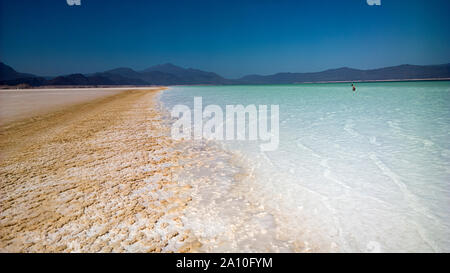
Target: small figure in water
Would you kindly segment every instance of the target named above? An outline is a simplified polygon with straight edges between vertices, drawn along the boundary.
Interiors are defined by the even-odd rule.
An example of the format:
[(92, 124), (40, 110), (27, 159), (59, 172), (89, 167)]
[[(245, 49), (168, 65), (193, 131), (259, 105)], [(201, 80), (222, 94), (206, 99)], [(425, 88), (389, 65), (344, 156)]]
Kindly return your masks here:
[(352, 82), (352, 89), (354, 93), (356, 90), (356, 88), (354, 84)]

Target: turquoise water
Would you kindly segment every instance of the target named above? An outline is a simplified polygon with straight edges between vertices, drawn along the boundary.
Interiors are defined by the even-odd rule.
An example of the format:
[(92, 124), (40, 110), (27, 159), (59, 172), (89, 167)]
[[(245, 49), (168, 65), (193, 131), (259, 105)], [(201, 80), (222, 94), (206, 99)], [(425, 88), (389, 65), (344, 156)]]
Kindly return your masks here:
[[(450, 252), (450, 82), (393, 82), (389, 83), (359, 83), (355, 95), (348, 83), (325, 84), (277, 85), (247, 86), (207, 86), (173, 87), (163, 93), (161, 100), (169, 111), (175, 104), (184, 104), (193, 107), (193, 96), (202, 96), (204, 106), (211, 104), (224, 105), (277, 104), (280, 108), (280, 140), (278, 149), (270, 152), (261, 152), (257, 141), (222, 141), (223, 148), (234, 153), (238, 163), (249, 169), (247, 178), (237, 182), (230, 179), (230, 183), (239, 183), (240, 197), (256, 204), (275, 219), (273, 223), (263, 229), (273, 229), (277, 241), (286, 241), (287, 248), (280, 248), (275, 244), (268, 251), (295, 251), (299, 250), (357, 252), (380, 251), (392, 252), (403, 251)], [(254, 239), (255, 251), (261, 250)]]

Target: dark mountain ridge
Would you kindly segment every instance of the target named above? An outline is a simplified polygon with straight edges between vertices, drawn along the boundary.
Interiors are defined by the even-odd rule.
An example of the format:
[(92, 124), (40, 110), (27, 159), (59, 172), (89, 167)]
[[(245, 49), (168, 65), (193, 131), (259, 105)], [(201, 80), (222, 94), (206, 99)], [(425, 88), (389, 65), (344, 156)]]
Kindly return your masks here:
[(295, 83), (318, 82), (347, 81), (371, 81), (394, 80), (430, 79), (446, 79), (450, 78), (450, 64), (444, 64), (442, 65), (430, 65), (426, 66), (412, 65), (403, 65), (374, 69), (364, 70), (354, 69), (346, 67), (335, 69), (331, 69), (319, 72), (301, 73), (278, 73), (276, 74), (263, 76), (259, 75), (252, 75), (241, 77), (238, 81), (245, 84), (290, 84)]
[(18, 72), (11, 67), (1, 62), (0, 63), (0, 81), (15, 80), (15, 79), (26, 78), (32, 78), (37, 76), (31, 74), (23, 73)]
[(0, 85), (13, 85), (26, 84), (32, 86), (98, 86), (131, 85), (135, 86), (158, 85), (184, 85), (207, 84), (215, 85), (234, 84), (285, 84), (319, 82), (348, 81), (372, 81), (395, 80), (432, 79), (450, 79), (450, 64), (419, 66), (421, 65), (402, 65), (375, 69), (363, 70), (345, 67), (318, 72), (300, 73), (278, 73), (270, 75), (250, 75), (237, 79), (226, 79), (215, 73), (191, 68), (184, 68), (168, 63), (153, 66), (141, 71), (137, 71), (126, 67), (122, 67), (92, 74), (73, 74), (49, 78), (39, 77), (31, 74), (21, 73), (0, 62)]

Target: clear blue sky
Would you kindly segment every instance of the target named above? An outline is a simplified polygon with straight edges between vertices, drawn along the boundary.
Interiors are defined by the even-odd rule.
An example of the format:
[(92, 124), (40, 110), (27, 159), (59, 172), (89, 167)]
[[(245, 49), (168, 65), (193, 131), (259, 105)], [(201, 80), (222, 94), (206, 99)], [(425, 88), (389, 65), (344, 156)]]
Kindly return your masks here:
[(192, 67), (215, 72), (227, 77), (237, 77), (247, 74), (268, 74), (278, 72), (309, 72), (345, 66), (366, 69), (407, 63), (412, 64), (437, 64), (450, 62), (450, 0), (381, 0), (381, 6), (368, 6), (365, 0), (305, 1), (261, 0), (251, 1), (215, 0), (195, 1), (185, 0), (179, 1), (81, 0), (81, 6), (68, 6), (65, 0), (0, 0), (0, 60), (12, 66), (18, 71), (46, 75), (95, 72), (124, 66), (139, 70), (155, 64), (169, 62), (186, 67)]

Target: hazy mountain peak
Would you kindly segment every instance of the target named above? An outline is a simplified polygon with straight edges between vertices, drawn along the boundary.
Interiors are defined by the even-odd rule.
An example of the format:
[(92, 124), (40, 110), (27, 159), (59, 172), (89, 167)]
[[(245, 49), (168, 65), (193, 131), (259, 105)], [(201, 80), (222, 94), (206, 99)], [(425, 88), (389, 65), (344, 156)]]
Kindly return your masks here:
[(147, 72), (158, 71), (168, 73), (177, 73), (187, 70), (183, 68), (175, 65), (171, 63), (163, 63), (165, 64), (160, 64), (152, 66), (144, 70), (143, 71), (143, 72)]
[(136, 71), (130, 68), (126, 67), (119, 67), (117, 68), (105, 71), (106, 73), (113, 72), (136, 72)]

